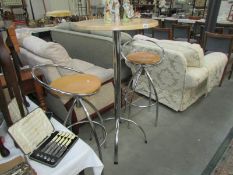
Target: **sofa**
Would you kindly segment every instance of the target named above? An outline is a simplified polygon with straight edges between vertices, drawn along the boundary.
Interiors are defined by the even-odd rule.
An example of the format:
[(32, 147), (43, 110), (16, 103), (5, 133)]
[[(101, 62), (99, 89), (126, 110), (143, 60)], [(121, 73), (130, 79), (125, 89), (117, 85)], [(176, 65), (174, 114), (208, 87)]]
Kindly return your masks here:
[[(203, 49), (197, 44), (191, 44), (187, 42), (174, 41), (168, 40), (160, 40), (142, 35), (135, 35), (133, 44), (134, 50), (141, 50), (161, 54), (161, 49), (150, 42), (145, 40), (153, 41), (160, 45), (164, 50), (164, 57), (161, 63), (152, 67), (148, 68), (155, 84), (156, 89), (158, 94), (159, 102), (171, 108), (176, 111), (183, 111), (186, 109), (196, 101), (202, 96), (208, 93), (216, 86), (218, 86), (223, 73), (223, 71), (227, 62), (227, 57), (224, 53), (216, 52), (210, 53), (204, 56)], [(146, 96), (148, 96), (147, 78), (143, 76), (138, 83), (137, 92)], [(128, 66), (129, 66), (134, 74), (136, 68), (135, 66), (126, 61)], [(131, 52), (126, 46), (123, 51), (126, 55)]]
[[(113, 46), (112, 31), (99, 31), (81, 30), (77, 27), (76, 22), (66, 22), (58, 25), (54, 28), (50, 30), (51, 36), (53, 41), (58, 43), (62, 45), (67, 51), (72, 58), (78, 58), (80, 59), (104, 68), (113, 68), (113, 60), (112, 62), (113, 54)], [(124, 61), (122, 60), (121, 65), (122, 63), (121, 70), (121, 79), (124, 80), (130, 77), (131, 73), (130, 69), (126, 66)], [(130, 35), (124, 32), (121, 32), (121, 43), (123, 44), (133, 38)]]
[[(114, 92), (112, 80), (113, 78), (113, 69), (109, 68), (110, 69), (103, 68), (79, 59), (77, 58), (71, 58), (64, 47), (58, 43), (51, 42), (47, 42), (37, 37), (29, 35), (21, 36), (18, 35), (20, 50), (19, 56), (21, 61), (24, 65), (28, 65), (32, 66), (40, 64), (55, 64), (64, 65), (75, 69), (84, 73), (96, 75), (101, 79), (102, 85), (99, 91), (94, 95), (87, 97), (89, 101), (93, 103), (96, 108), (101, 111), (113, 106), (114, 100)], [(58, 96), (52, 93), (47, 93), (46, 100), (48, 108), (58, 117), (63, 120), (67, 113), (66, 104), (72, 99), (68, 96)], [(71, 73), (66, 71), (53, 67), (49, 67), (42, 70), (44, 75), (47, 82), (49, 83), (54, 80), (62, 76)], [(79, 121), (85, 118), (85, 114), (83, 110), (78, 106), (74, 109), (78, 120)], [(90, 114), (94, 114), (94, 111), (88, 107)]]

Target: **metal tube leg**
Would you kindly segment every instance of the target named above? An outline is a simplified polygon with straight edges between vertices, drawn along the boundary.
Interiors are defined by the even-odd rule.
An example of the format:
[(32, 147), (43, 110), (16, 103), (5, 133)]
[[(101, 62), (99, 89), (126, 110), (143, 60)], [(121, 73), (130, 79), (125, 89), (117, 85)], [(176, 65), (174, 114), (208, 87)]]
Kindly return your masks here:
[(71, 115), (75, 105), (77, 102), (77, 97), (74, 97), (74, 100), (71, 107), (70, 108), (65, 119), (63, 123), (64, 126), (66, 126), (68, 120)]
[(125, 98), (124, 99), (126, 103), (126, 107), (128, 103), (129, 105), (130, 103), (128, 100), (128, 95), (130, 90), (131, 84), (132, 83), (134, 79), (137, 75), (141, 68), (140, 66), (139, 69), (134, 73), (136, 74), (133, 74), (129, 82), (125, 91)]
[(232, 75), (233, 69), (233, 63), (232, 63), (230, 72), (228, 78), (230, 80)]
[[(151, 106), (152, 102), (152, 90), (150, 80), (148, 78), (148, 84), (149, 98), (149, 106)], [(142, 68), (144, 69), (146, 68)], [(144, 70), (144, 71), (145, 71), (146, 70)]]
[(144, 138), (145, 143), (147, 143), (147, 139), (146, 134), (143, 128), (138, 124), (134, 121), (129, 119), (123, 118), (122, 119), (122, 120), (130, 122), (136, 125), (136, 127), (137, 127), (142, 131)]
[[(81, 120), (83, 121), (76, 122), (72, 124), (69, 126), (67, 126), (68, 129), (76, 125), (83, 124), (87, 123), (90, 124), (88, 120)], [(97, 125), (102, 129), (105, 134), (106, 136), (107, 134), (105, 127), (101, 124), (95, 121), (92, 121), (93, 124)], [(104, 139), (100, 144), (100, 146), (104, 144), (106, 139)], [(92, 130), (90, 133), (92, 134)]]
[(157, 126), (158, 122), (158, 114), (159, 110), (158, 112), (159, 108), (158, 97), (157, 92), (153, 83), (153, 81), (150, 75), (146, 69), (145, 68), (145, 72), (148, 78), (149, 79), (154, 92), (156, 100), (156, 115), (155, 122), (155, 126)]
[(115, 116), (116, 129), (115, 134), (114, 154), (114, 164), (118, 164), (118, 143), (119, 125), (119, 121), (121, 117), (121, 78), (120, 69), (121, 71), (121, 54), (120, 56), (121, 48), (121, 42), (120, 38), (121, 34), (120, 31), (113, 31), (113, 58), (114, 76), (115, 100), (114, 108)]
[[(132, 83), (132, 93), (133, 93), (129, 103), (128, 116), (128, 120), (130, 118), (131, 114), (131, 104), (133, 100), (135, 92), (136, 86), (137, 88), (138, 81), (141, 75), (142, 72), (141, 65), (138, 72), (137, 71), (134, 77), (135, 78), (136, 77), (135, 83), (133, 80)], [(130, 121), (129, 123), (128, 121), (128, 129), (129, 127)], [(128, 87), (130, 90), (130, 83)]]
[(86, 108), (83, 102), (82, 98), (77, 99), (79, 100), (80, 104), (82, 107), (86, 115), (91, 127), (94, 137), (96, 142), (99, 155), (100, 160), (103, 161), (101, 148), (99, 140), (96, 132), (95, 127), (90, 117), (89, 113)]
[[(97, 114), (99, 118), (101, 124), (104, 126), (104, 121), (101, 115), (97, 109), (91, 102), (84, 98), (83, 97), (83, 101), (85, 101)], [(106, 134), (103, 130), (102, 135), (103, 133), (104, 147), (106, 147), (106, 146), (105, 142), (106, 144), (107, 132)]]

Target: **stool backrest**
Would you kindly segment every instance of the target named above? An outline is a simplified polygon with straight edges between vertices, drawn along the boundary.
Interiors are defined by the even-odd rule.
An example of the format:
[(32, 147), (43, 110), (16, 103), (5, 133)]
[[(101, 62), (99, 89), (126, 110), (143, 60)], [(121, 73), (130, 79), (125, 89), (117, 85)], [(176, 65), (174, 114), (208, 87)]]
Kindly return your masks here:
[(172, 38), (172, 32), (171, 28), (161, 28), (155, 27), (154, 29), (153, 27), (152, 33), (152, 37), (158, 39), (164, 39), (171, 40)]
[(177, 38), (186, 38), (188, 42), (190, 39), (190, 25), (189, 25), (173, 24), (172, 27), (172, 35), (174, 39)]
[(230, 57), (232, 48), (233, 40), (233, 35), (218, 34), (216, 33), (205, 32), (204, 43), (203, 48), (206, 53), (206, 51), (211, 52), (211, 51), (216, 52), (222, 52), (228, 55), (228, 59)]

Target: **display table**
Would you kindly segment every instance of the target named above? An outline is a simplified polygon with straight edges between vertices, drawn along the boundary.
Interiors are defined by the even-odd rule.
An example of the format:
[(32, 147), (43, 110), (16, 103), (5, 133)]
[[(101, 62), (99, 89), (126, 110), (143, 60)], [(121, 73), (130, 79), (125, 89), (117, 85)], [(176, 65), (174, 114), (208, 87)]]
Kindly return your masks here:
[(114, 23), (105, 23), (103, 19), (86, 20), (86, 21), (77, 22), (77, 27), (81, 30), (96, 30), (109, 31), (113, 31), (113, 48), (113, 57), (114, 77), (115, 99), (115, 103), (114, 107), (115, 117), (114, 116), (115, 122), (115, 135), (114, 156), (114, 163), (117, 164), (118, 162), (118, 146), (119, 124), (120, 120), (124, 120), (135, 124), (143, 131), (140, 126), (131, 120), (126, 119), (122, 117), (121, 116), (121, 76), (120, 78), (121, 72), (121, 54), (120, 56), (121, 48), (121, 31), (130, 30), (146, 29), (158, 26), (158, 22), (157, 20), (138, 18), (136, 19), (132, 19), (132, 20), (128, 22)]
[[(83, 141), (79, 138), (78, 140), (73, 147), (69, 151), (57, 166), (53, 168), (51, 168), (47, 166), (29, 159), (28, 160), (33, 169), (37, 172), (37, 175), (76, 175), (83, 170), (87, 168), (92, 167), (95, 175), (100, 175), (103, 169), (103, 165), (93, 150)], [(6, 158), (0, 158), (0, 163), (3, 163), (12, 159), (20, 155), (23, 155), (20, 149), (15, 148), (14, 144), (11, 138), (6, 132), (6, 130), (4, 126), (2, 126), (0, 132), (0, 136), (4, 136), (6, 144), (4, 145), (10, 150), (11, 154)], [(56, 130), (64, 130), (69, 131), (69, 130), (59, 123), (59, 122), (52, 118), (51, 122)]]
[(197, 22), (202, 22), (205, 20), (203, 19), (197, 20), (185, 18), (181, 18), (167, 17), (152, 17), (152, 19), (164, 21), (165, 19), (168, 20), (178, 20), (178, 23), (182, 23), (193, 24)]

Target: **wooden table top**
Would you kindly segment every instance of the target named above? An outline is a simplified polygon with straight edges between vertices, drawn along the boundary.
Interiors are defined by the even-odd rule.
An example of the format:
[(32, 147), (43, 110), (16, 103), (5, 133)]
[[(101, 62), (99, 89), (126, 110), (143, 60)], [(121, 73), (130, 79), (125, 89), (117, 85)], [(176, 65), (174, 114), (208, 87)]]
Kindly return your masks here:
[(82, 21), (76, 23), (77, 27), (82, 30), (94, 30), (113, 31), (129, 30), (146, 29), (158, 26), (158, 20), (139, 18), (135, 18), (137, 19), (133, 19), (128, 22), (120, 22), (119, 24), (113, 23), (105, 23), (103, 19), (97, 19)]

